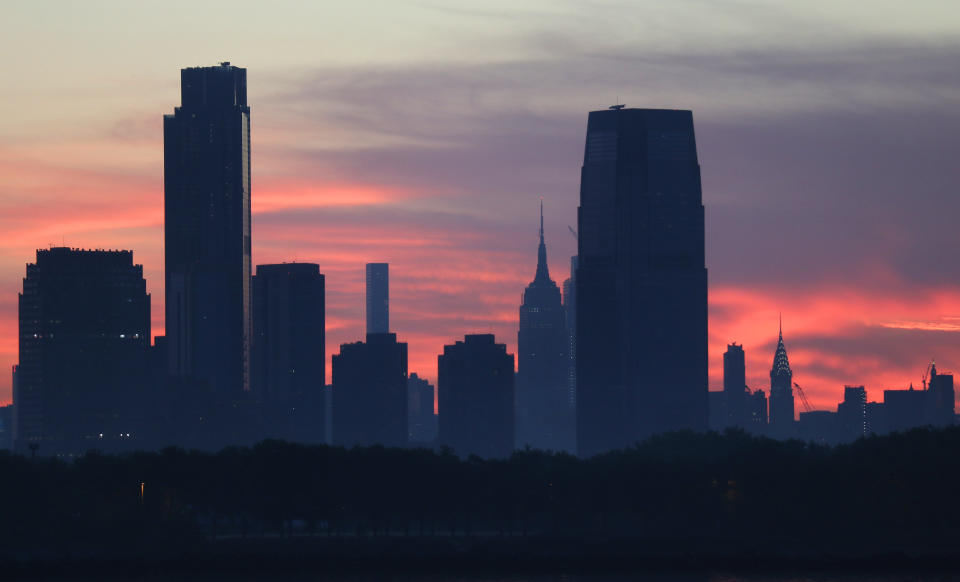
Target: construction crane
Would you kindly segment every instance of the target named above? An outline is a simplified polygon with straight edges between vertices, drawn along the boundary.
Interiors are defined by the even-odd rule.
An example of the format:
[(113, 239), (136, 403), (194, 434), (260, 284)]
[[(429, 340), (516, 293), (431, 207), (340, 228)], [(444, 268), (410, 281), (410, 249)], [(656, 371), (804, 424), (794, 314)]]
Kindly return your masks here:
[(931, 363), (928, 364), (925, 369), (922, 376), (922, 381), (923, 389), (926, 390), (927, 388), (927, 379), (930, 374), (931, 370), (935, 364), (933, 358), (931, 358)]
[(574, 230), (572, 226), (568, 225), (568, 229), (570, 233), (574, 238), (576, 240), (578, 240), (578, 235), (576, 231)]
[(799, 396), (802, 404), (806, 412), (813, 412), (814, 410), (808, 401), (803, 390), (800, 385), (795, 382), (793, 384), (796, 389)]

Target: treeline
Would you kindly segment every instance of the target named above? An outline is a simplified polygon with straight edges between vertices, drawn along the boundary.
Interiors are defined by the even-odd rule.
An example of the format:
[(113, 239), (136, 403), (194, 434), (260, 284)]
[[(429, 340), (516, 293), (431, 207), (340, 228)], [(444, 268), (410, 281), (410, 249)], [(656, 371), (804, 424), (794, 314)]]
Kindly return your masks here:
[(744, 552), (781, 551), (853, 553), (950, 550), (960, 531), (960, 428), (878, 436), (833, 448), (753, 437), (741, 432), (699, 434), (677, 433), (656, 437), (633, 448), (583, 460), (567, 455), (524, 450), (505, 460), (460, 459), (448, 451), (310, 446), (268, 440), (251, 448), (228, 448), (214, 454), (177, 449), (112, 456), (90, 454), (72, 463), (0, 454), (0, 552), (9, 557), (99, 554), (134, 555), (142, 551), (197, 551), (214, 539), (274, 537), (381, 538), (391, 536), (539, 537), (569, 540), (633, 540), (679, 551)]

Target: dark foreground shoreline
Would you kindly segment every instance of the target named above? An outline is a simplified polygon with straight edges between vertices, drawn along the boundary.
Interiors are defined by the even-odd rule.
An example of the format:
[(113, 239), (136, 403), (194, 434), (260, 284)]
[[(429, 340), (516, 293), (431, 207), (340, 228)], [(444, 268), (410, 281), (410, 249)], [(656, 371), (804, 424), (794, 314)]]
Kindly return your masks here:
[(342, 580), (356, 577), (427, 578), (452, 576), (469, 579), (482, 576), (517, 575), (639, 576), (678, 577), (688, 580), (716, 577), (803, 576), (857, 577), (866, 574), (883, 576), (911, 574), (948, 575), (960, 574), (960, 550), (946, 539), (942, 548), (864, 548), (843, 553), (825, 548), (779, 548), (775, 545), (709, 548), (692, 541), (589, 540), (530, 537), (397, 537), (369, 538), (239, 538), (208, 541), (201, 546), (174, 553), (147, 552), (140, 554), (111, 555), (107, 552), (53, 555), (0, 560), (0, 579), (136, 579), (198, 577), (245, 579), (307, 575), (319, 579)]
[(833, 448), (795, 441), (778, 442), (741, 433), (670, 433), (629, 448), (586, 459), (538, 451), (520, 451), (507, 459), (461, 459), (448, 451), (313, 446), (267, 441), (249, 448), (230, 448), (214, 453), (176, 449), (120, 455), (89, 454), (72, 463), (0, 453), (0, 578), (145, 578), (180, 574), (269, 579), (288, 572), (338, 580), (425, 575), (468, 577), (483, 572), (544, 574), (591, 573), (581, 580), (593, 582), (598, 572), (689, 572), (699, 579), (721, 572), (813, 572), (954, 572), (960, 562), (960, 462), (960, 427), (868, 438)]

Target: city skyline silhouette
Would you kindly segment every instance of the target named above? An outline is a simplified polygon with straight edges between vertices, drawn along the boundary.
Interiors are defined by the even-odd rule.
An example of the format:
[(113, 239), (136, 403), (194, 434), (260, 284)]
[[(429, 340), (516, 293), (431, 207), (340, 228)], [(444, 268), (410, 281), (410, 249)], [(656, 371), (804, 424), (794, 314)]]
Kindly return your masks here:
[(960, 414), (954, 371), (960, 372), (960, 195), (960, 22), (949, 2), (702, 0), (368, 2), (177, 0), (58, 2), (10, 1), (0, 7), (0, 54), (6, 55), (0, 136), (0, 371), (0, 570), (17, 579), (181, 578), (479, 580), (611, 580), (894, 579), (940, 580), (958, 571)]
[[(763, 389), (776, 339), (776, 314), (782, 311), (792, 366), (816, 407), (832, 409), (844, 384), (863, 384), (871, 394), (916, 383), (932, 356), (946, 371), (954, 368), (957, 293), (944, 239), (956, 169), (947, 163), (956, 146), (947, 128), (956, 120), (943, 101), (891, 79), (885, 92), (870, 92), (869, 72), (899, 62), (899, 53), (923, 56), (916, 87), (950, 87), (954, 77), (940, 74), (952, 49), (926, 50), (917, 39), (941, 39), (946, 32), (901, 31), (888, 22), (866, 17), (865, 28), (903, 38), (909, 48), (877, 50), (844, 79), (823, 64), (825, 51), (788, 51), (746, 61), (747, 72), (725, 67), (704, 80), (724, 98), (710, 102), (691, 91), (691, 72), (710, 71), (720, 58), (682, 63), (683, 51), (659, 52), (637, 65), (646, 78), (642, 84), (610, 68), (614, 58), (600, 60), (610, 79), (588, 91), (557, 80), (574, 69), (553, 63), (544, 69), (543, 90), (561, 97), (555, 107), (524, 86), (509, 89), (507, 100), (466, 108), (469, 86), (487, 96), (506, 91), (495, 70), (517, 79), (525, 69), (480, 62), (461, 72), (441, 67), (434, 81), (443, 93), (416, 92), (408, 81), (426, 74), (413, 55), (401, 64), (384, 59), (385, 73), (364, 92), (348, 91), (359, 75), (291, 54), (283, 71), (263, 63), (264, 54), (225, 45), (216, 54), (252, 70), (253, 154), (254, 265), (295, 260), (317, 263), (329, 278), (329, 346), (363, 339), (363, 263), (383, 260), (394, 265), (391, 324), (410, 345), (410, 369), (435, 383), (436, 353), (466, 332), (493, 333), (515, 354), (516, 297), (528, 282), (538, 197), (546, 197), (550, 268), (564, 274), (576, 244), (566, 228), (575, 224), (577, 159), (582, 156), (583, 112), (623, 101), (630, 107), (693, 108), (704, 179), (711, 308), (708, 387), (721, 389), (722, 352), (729, 341), (744, 344), (749, 386)], [(37, 120), (66, 103), (41, 82), (34, 89), (44, 95), (2, 134), (6, 152), (3, 192), (12, 192), (0, 279), (0, 362), (16, 362), (13, 302), (25, 262), (48, 244), (132, 249), (143, 267), (154, 302), (153, 332), (163, 334), (162, 207), (158, 115), (178, 103), (175, 71), (216, 61), (196, 53), (110, 67), (111, 85), (85, 89), (70, 99), (105, 102), (63, 119), (54, 156), (49, 126)], [(806, 90), (804, 99), (767, 86), (790, 62), (807, 65), (810, 75), (793, 80)], [(773, 47), (780, 20), (771, 16), (772, 28), (752, 41), (717, 32), (729, 57), (765, 43)], [(90, 60), (59, 82), (80, 92), (97, 73), (96, 61)], [(861, 47), (882, 44), (864, 31), (845, 40), (844, 63), (858, 62)], [(829, 101), (827, 89), (838, 84), (847, 92), (845, 100)], [(910, 113), (890, 121), (889, 112), (906, 101)], [(733, 91), (724, 77), (745, 81), (749, 91)], [(9, 377), (0, 378), (0, 400), (9, 400)], [(934, 203), (946, 206), (946, 212), (924, 213)], [(462, 125), (428, 123), (430, 115)], [(643, 54), (627, 43), (618, 53)], [(110, 99), (123, 99), (121, 108), (104, 107)], [(930, 176), (927, 180), (904, 182), (909, 175)], [(318, 95), (328, 100), (306, 107)], [(679, 78), (662, 72), (672, 66)]]
[[(142, 266), (132, 264), (132, 251), (90, 251), (65, 247), (38, 250), (19, 295), (19, 363), (13, 367), (13, 406), (3, 407), (2, 435), (15, 451), (74, 458), (92, 449), (116, 452), (176, 445), (212, 450), (277, 438), (307, 443), (404, 448), (415, 441), (409, 424), (432, 425), (432, 419), (412, 417), (408, 344), (389, 331), (389, 262), (365, 264), (366, 341), (343, 343), (331, 359), (331, 384), (325, 383), (326, 277), (313, 262), (251, 266), (251, 130), (245, 69), (224, 61), (212, 66), (181, 69), (181, 105), (164, 117), (164, 210), (168, 333), (150, 342), (150, 301)], [(490, 334), (468, 334), (437, 357), (437, 439), (426, 446), (450, 447), (456, 454), (507, 458), (513, 450), (567, 451), (585, 458), (629, 447), (663, 433), (739, 428), (782, 440), (799, 437), (815, 443), (835, 444), (909, 428), (955, 425), (954, 377), (930, 364), (923, 374), (921, 390), (883, 390), (883, 401), (869, 400), (864, 386), (846, 385), (836, 412), (815, 409), (794, 377), (784, 343), (781, 314), (768, 396), (747, 384), (745, 351), (734, 343), (724, 354), (724, 390), (708, 392), (708, 311), (701, 173), (691, 110), (630, 108), (620, 103), (588, 114), (576, 232), (578, 247), (563, 294), (549, 274), (541, 197), (536, 272), (519, 305), (517, 357)]]

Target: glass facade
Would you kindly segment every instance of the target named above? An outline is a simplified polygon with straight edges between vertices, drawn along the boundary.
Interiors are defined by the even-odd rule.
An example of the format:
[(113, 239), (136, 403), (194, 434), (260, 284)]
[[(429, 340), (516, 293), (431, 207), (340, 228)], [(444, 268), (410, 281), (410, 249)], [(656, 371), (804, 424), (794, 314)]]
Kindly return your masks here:
[(166, 329), (169, 345), (169, 369), (173, 376), (196, 384), (223, 398), (250, 388), (251, 290), (251, 230), (250, 111), (246, 101), (246, 70), (226, 64), (181, 70), (181, 106), (164, 118), (165, 259), (166, 275)]

